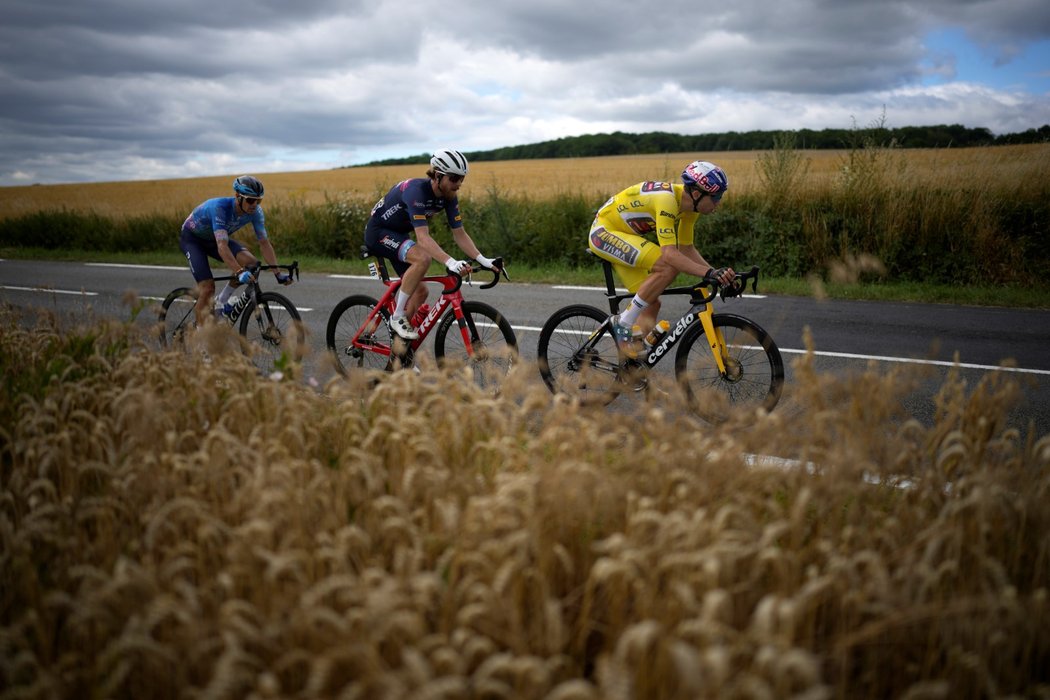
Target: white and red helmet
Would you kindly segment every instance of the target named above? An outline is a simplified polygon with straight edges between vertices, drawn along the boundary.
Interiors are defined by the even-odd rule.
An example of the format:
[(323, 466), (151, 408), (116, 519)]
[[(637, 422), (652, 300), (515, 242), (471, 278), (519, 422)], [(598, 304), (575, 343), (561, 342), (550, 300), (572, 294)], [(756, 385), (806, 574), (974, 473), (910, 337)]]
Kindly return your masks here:
[(697, 160), (687, 165), (682, 174), (683, 183), (694, 186), (709, 195), (717, 201), (728, 188), (728, 179), (724, 171), (719, 167), (710, 162)]

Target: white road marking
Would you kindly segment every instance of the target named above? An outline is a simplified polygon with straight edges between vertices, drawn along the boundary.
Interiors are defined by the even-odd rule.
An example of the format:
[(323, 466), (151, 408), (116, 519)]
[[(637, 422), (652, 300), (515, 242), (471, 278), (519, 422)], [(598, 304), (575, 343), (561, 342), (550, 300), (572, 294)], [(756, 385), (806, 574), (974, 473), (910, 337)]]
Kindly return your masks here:
[[(898, 357), (824, 351), (813, 351), (814, 356), (822, 357), (883, 362), (890, 362), (960, 368), (987, 371), (997, 371), (1039, 375), (1050, 375), (1050, 370), (998, 366)], [(89, 296), (98, 296), (99, 293), (95, 292), (0, 285), (0, 289), (20, 291)], [(161, 266), (109, 263), (85, 263), (90, 266), (98, 266), (161, 269), (184, 270), (184, 267)], [(598, 291), (604, 293), (606, 289), (595, 287), (556, 285), (553, 289), (581, 290)], [(367, 275), (352, 275), (330, 274), (327, 276), (334, 279), (351, 279), (370, 280), (375, 278)], [(541, 332), (542, 327), (512, 326), (515, 331)], [(781, 354), (806, 354), (805, 349), (780, 348)], [(162, 297), (142, 296), (146, 300), (163, 301)], [(313, 312), (313, 308), (297, 308), (301, 312)], [(747, 298), (762, 299), (764, 295), (753, 296), (743, 295)], [(568, 333), (573, 331), (558, 331)]]
[(107, 263), (84, 263), (88, 266), (125, 268), (140, 269), (163, 270), (188, 270), (188, 266), (169, 266), (157, 265), (135, 264)]
[(88, 296), (98, 296), (98, 293), (79, 290), (66, 290), (42, 287), (24, 287), (18, 286), (0, 285), (0, 289), (19, 291), (34, 292), (52, 294), (62, 294)]

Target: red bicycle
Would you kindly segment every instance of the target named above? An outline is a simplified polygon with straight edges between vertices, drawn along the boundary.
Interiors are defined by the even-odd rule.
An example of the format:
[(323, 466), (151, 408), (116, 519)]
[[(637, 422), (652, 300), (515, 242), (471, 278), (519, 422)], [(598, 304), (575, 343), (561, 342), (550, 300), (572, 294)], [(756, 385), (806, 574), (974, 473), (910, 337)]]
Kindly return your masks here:
[[(391, 279), (383, 259), (375, 256), (362, 245), (361, 259), (376, 258), (369, 262), (370, 273), (386, 285), (386, 291), (379, 300), (367, 295), (351, 295), (341, 300), (332, 311), (327, 324), (326, 344), (336, 361), (338, 372), (347, 377), (353, 368), (391, 371), (398, 367), (413, 367), (415, 353), (435, 328), (434, 354), (441, 367), (471, 366), (477, 383), (482, 386), (497, 385), (506, 376), (517, 357), (516, 336), (510, 324), (498, 310), (482, 302), (464, 299), (461, 292), (463, 277), (454, 273), (424, 277), (422, 283), (441, 283), (442, 290), (435, 305), (422, 305), (412, 320), (419, 332), (419, 338), (413, 341), (404, 341), (390, 330), (389, 320), (395, 308), (396, 295), (401, 286), (400, 278)], [(508, 279), (500, 257), (493, 261), (499, 270), (488, 270), (476, 264), (472, 265), (472, 273), (486, 270), (493, 273), (493, 281), (479, 286), (487, 290), (497, 284), (501, 274)], [(451, 332), (454, 323), (458, 332)]]

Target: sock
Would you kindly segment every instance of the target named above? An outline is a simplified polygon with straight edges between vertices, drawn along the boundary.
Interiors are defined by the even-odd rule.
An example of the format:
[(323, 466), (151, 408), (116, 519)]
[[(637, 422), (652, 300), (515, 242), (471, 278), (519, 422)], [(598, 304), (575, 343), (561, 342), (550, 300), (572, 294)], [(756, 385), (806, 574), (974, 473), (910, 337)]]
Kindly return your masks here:
[(217, 302), (220, 306), (225, 304), (229, 299), (232, 294), (233, 288), (227, 283), (225, 287), (219, 293), (216, 298)]
[(628, 307), (620, 316), (620, 324), (630, 327), (633, 326), (639, 314), (650, 305), (643, 300), (636, 294)]
[(396, 318), (405, 316), (405, 308), (410, 295), (399, 289), (396, 299), (396, 306), (391, 318)]

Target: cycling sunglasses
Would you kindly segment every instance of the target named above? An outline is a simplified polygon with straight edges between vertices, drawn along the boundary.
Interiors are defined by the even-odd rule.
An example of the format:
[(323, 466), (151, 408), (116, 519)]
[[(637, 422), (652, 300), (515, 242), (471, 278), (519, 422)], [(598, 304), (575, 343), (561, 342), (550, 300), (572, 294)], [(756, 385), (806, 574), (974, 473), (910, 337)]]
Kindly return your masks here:
[(457, 183), (463, 181), (465, 176), (457, 174), (445, 173), (445, 176), (453, 183)]
[(261, 200), (261, 198), (258, 198), (242, 196), (243, 201), (247, 204), (258, 204)]

